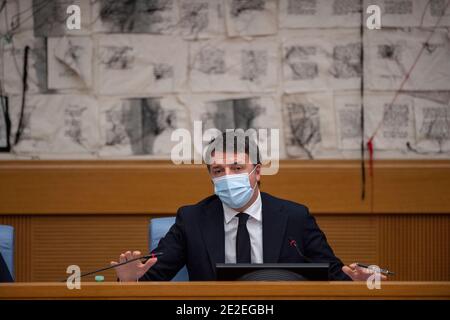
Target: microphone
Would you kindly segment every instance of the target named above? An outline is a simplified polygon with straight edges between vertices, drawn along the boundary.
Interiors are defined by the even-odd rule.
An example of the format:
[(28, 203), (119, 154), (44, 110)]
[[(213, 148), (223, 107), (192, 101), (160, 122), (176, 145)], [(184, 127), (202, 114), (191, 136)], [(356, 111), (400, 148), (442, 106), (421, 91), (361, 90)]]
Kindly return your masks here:
[(301, 258), (307, 262), (312, 263), (313, 261), (309, 258), (304, 255), (303, 254), (298, 247), (297, 244), (296, 240), (290, 237), (288, 238), (289, 244), (290, 246), (295, 248), (297, 253), (300, 257)]
[[(144, 259), (148, 260), (149, 259), (162, 256), (164, 252), (154, 252), (154, 253), (136, 258), (131, 259), (124, 262), (113, 265), (85, 273), (81, 274), (78, 278), (80, 278), (97, 273), (99, 272), (108, 270), (132, 262), (139, 260)], [(66, 282), (67, 278), (61, 281), (62, 282)]]

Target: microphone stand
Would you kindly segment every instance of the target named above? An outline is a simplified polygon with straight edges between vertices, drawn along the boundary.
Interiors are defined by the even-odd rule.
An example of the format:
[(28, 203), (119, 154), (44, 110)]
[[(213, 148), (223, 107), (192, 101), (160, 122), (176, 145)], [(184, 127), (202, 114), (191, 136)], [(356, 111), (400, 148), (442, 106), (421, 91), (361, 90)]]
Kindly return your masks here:
[(295, 248), (299, 256), (307, 262), (312, 263), (314, 262), (309, 258), (302, 254), (302, 253), (298, 247), (297, 244), (296, 240), (291, 238), (288, 238), (289, 244), (290, 246)]

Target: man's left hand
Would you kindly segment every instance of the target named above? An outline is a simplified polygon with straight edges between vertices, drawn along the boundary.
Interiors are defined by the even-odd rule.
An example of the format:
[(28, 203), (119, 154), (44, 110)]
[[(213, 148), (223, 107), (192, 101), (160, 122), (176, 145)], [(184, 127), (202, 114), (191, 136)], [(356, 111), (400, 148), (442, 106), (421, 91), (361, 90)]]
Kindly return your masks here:
[[(342, 271), (348, 275), (353, 281), (366, 281), (375, 271), (371, 269), (359, 267), (356, 263), (353, 263), (348, 266), (344, 266), (342, 267)], [(380, 273), (380, 278), (381, 280), (385, 280), (388, 278), (384, 275)]]

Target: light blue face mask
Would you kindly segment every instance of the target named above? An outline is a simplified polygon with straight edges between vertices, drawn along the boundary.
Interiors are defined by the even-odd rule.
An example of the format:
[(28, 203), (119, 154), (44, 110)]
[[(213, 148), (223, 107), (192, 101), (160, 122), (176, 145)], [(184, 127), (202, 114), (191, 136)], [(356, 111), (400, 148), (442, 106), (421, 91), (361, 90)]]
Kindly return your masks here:
[(216, 178), (213, 179), (215, 189), (215, 193), (221, 200), (225, 204), (234, 209), (240, 208), (244, 206), (249, 201), (253, 194), (256, 185), (256, 183), (254, 187), (251, 187), (249, 177), (255, 170), (256, 166), (250, 173), (236, 174), (227, 175)]

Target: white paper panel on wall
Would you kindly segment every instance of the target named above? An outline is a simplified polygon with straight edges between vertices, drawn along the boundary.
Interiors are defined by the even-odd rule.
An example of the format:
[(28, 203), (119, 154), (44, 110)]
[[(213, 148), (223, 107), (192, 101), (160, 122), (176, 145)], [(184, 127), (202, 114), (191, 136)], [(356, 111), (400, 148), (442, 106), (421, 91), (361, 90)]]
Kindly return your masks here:
[[(0, 123), (2, 145), (6, 140), (6, 102), (12, 123), (10, 135), (12, 147), (9, 153), (1, 152), (0, 158), (45, 158), (50, 157), (85, 158), (168, 158), (177, 142), (170, 138), (177, 128), (194, 135), (194, 121), (204, 121), (200, 129), (278, 129), (280, 134), (280, 154), (282, 158), (337, 159), (360, 158), (362, 146), (372, 137), (376, 158), (450, 158), (450, 5), (448, 0), (173, 0), (141, 0), (127, 1), (105, 0), (7, 0), (0, 10), (0, 93), (3, 113)], [(77, 4), (81, 11), (81, 30), (69, 30), (66, 25), (67, 6)], [(381, 11), (381, 29), (370, 30), (366, 25), (368, 5), (378, 5)], [(24, 60), (28, 45), (26, 94), (23, 100)], [(192, 140), (183, 141), (184, 147), (198, 153)]]

